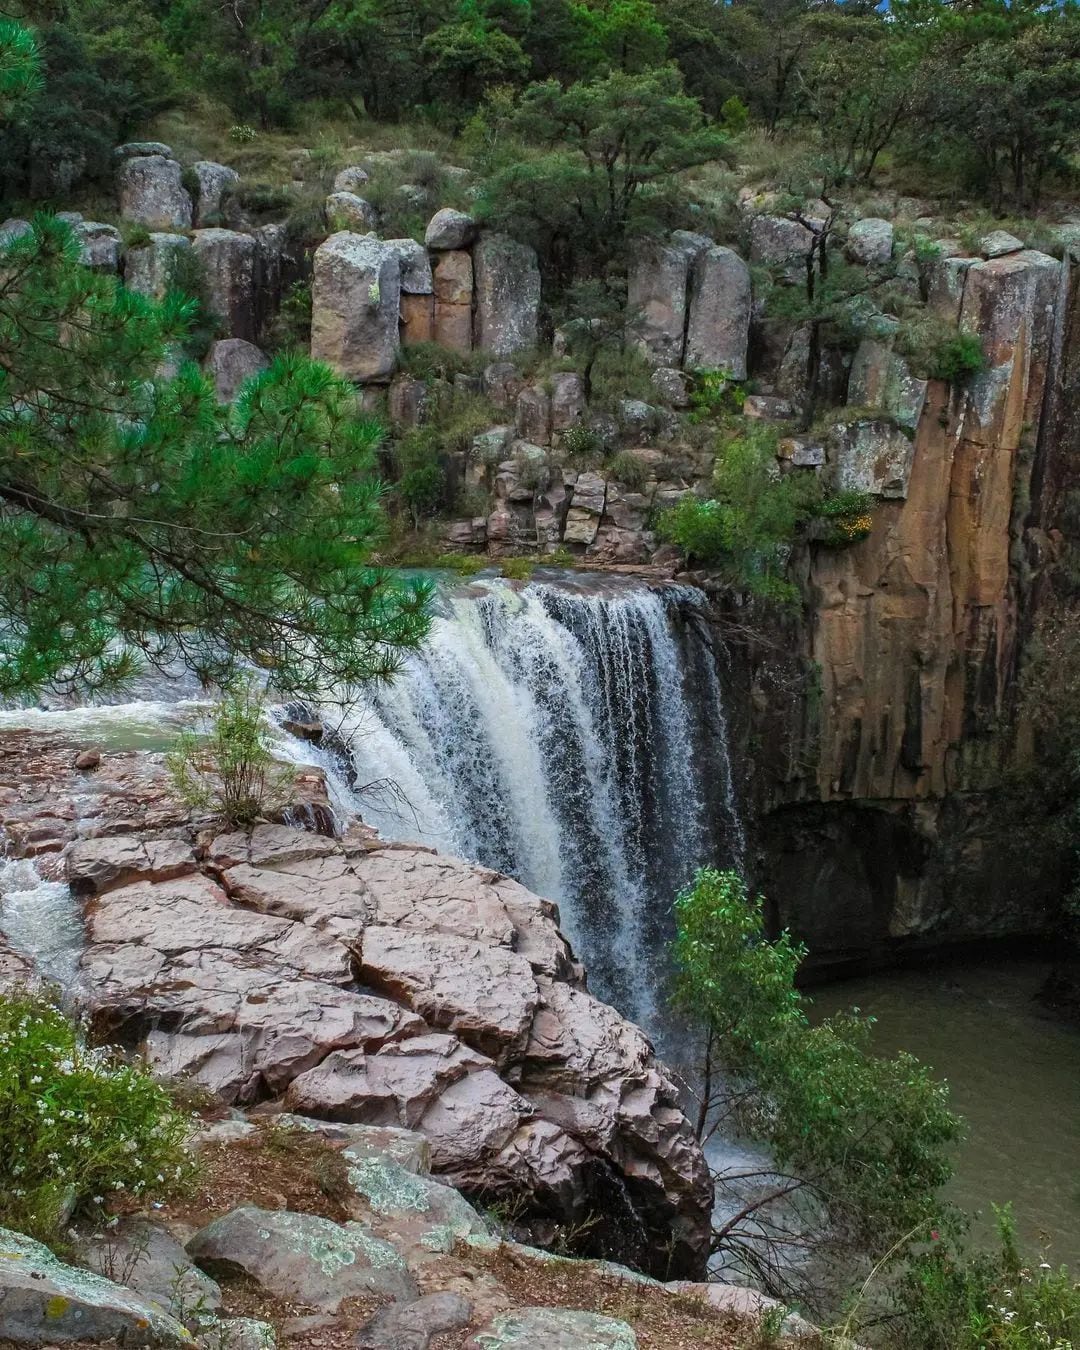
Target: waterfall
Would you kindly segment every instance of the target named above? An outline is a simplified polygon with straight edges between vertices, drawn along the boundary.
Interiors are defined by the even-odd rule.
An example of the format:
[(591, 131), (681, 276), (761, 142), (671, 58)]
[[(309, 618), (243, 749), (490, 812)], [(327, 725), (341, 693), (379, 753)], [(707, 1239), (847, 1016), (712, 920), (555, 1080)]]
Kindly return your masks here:
[(415, 839), (505, 872), (560, 904), (563, 926), (588, 970), (593, 989), (644, 1026), (656, 1029), (666, 942), (671, 934), (671, 899), (699, 865), (743, 862), (745, 836), (738, 812), (721, 685), (704, 624), (687, 620), (704, 602), (693, 588), (608, 577), (515, 584), (488, 580), (441, 589), (430, 637), (394, 680), (342, 716), (323, 710), (347, 743), (362, 817), (390, 838)]

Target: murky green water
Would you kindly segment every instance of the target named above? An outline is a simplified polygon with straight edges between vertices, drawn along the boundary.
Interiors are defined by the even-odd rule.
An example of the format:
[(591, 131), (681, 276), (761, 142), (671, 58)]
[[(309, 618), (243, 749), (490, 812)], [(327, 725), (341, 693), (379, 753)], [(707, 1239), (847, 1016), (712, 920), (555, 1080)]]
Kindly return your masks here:
[(970, 1212), (980, 1212), (972, 1236), (987, 1239), (994, 1228), (990, 1204), (1011, 1201), (1024, 1243), (1049, 1247), (1051, 1261), (1080, 1266), (1080, 1032), (1043, 1013), (1031, 999), (1048, 972), (1043, 962), (939, 967), (886, 973), (812, 990), (816, 1008), (825, 1013), (854, 1005), (876, 1018), (875, 1045), (883, 1052), (910, 1051), (950, 1083), (953, 1106), (967, 1121), (968, 1135), (959, 1151), (949, 1197)]

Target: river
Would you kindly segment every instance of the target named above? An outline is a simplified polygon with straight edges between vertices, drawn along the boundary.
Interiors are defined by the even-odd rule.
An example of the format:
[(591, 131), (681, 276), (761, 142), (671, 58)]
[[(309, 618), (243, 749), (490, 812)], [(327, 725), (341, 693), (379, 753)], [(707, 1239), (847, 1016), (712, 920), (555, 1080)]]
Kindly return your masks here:
[(1031, 960), (999, 961), (895, 970), (812, 990), (816, 1011), (821, 1015), (854, 1006), (877, 1019), (873, 1042), (880, 1053), (911, 1052), (949, 1083), (953, 1107), (966, 1119), (967, 1137), (957, 1150), (955, 1175), (946, 1194), (976, 1218), (971, 1236), (981, 1242), (993, 1239), (992, 1205), (1011, 1201), (1023, 1244), (1029, 1251), (1048, 1247), (1050, 1262), (1080, 1265), (1080, 1031), (1043, 1012), (1033, 998), (1047, 974), (1046, 963)]

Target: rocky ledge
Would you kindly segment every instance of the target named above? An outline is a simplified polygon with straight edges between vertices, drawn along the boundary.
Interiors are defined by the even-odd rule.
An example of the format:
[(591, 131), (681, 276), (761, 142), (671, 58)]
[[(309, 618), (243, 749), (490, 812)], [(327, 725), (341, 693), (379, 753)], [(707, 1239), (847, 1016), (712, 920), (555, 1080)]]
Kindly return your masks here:
[[(668, 1075), (641, 1031), (587, 992), (583, 973), (559, 930), (557, 908), (501, 874), (414, 846), (389, 845), (358, 824), (339, 838), (280, 823), (226, 835), (201, 826), (172, 795), (160, 755), (110, 752), (88, 769), (76, 768), (77, 748), (56, 737), (7, 736), (0, 778), (0, 816), (10, 856), (33, 856), (43, 876), (67, 880), (81, 903), (85, 940), (74, 999), (98, 1037), (140, 1050), (166, 1074), (191, 1078), (234, 1106), (265, 1113), (283, 1110), (325, 1121), (408, 1128), (429, 1141), (433, 1172), (476, 1201), (512, 1208), (522, 1235), (546, 1245), (568, 1224), (587, 1229), (586, 1251), (671, 1279), (701, 1277), (706, 1259), (712, 1194), (708, 1170)], [(308, 822), (327, 824), (318, 771), (300, 774)], [(24, 954), (9, 952), (0, 977), (26, 977)]]

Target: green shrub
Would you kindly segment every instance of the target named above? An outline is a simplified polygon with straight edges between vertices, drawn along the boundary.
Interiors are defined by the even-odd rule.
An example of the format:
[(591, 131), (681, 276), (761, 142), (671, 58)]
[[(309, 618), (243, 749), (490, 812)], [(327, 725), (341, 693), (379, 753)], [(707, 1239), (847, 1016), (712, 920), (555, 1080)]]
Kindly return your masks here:
[(226, 825), (245, 827), (286, 805), (293, 778), (292, 771), (276, 762), (272, 750), (272, 734), (265, 713), (263, 694), (254, 680), (246, 680), (227, 691), (211, 713), (206, 735), (188, 729), (180, 734), (166, 761), (176, 791), (192, 807), (212, 810)]
[(194, 1169), (185, 1147), (191, 1131), (190, 1120), (175, 1110), (165, 1089), (142, 1067), (126, 1063), (109, 1051), (86, 1048), (75, 1027), (44, 995), (17, 991), (0, 997), (0, 1224), (46, 1241), (55, 1240), (70, 1208), (99, 1207), (108, 1193), (125, 1191), (145, 1202), (181, 1187)]
[(284, 214), (295, 204), (296, 193), (290, 188), (275, 184), (255, 182), (242, 184), (236, 190), (236, 199), (243, 209), (257, 216)]
[(897, 331), (895, 346), (897, 351), (907, 359), (917, 377), (953, 382), (986, 369), (987, 362), (980, 337), (974, 333), (960, 331), (944, 320), (924, 311), (906, 320)]
[(691, 411), (689, 415), (692, 422), (700, 422), (727, 412), (741, 413), (747, 393), (743, 387), (735, 382), (729, 371), (722, 369), (701, 369), (693, 372), (690, 394)]
[(397, 483), (396, 490), (410, 513), (414, 528), (419, 529), (422, 519), (436, 516), (443, 501), (446, 490), (446, 478), (444, 470), (436, 461), (416, 465), (403, 473)]
[(529, 580), (536, 565), (535, 560), (523, 557), (508, 557), (500, 560), (500, 565), (503, 576), (509, 579), (520, 580)]
[(603, 444), (599, 435), (591, 428), (581, 423), (574, 423), (561, 434), (561, 447), (567, 459), (576, 464), (582, 466), (598, 463), (603, 453)]
[(820, 541), (831, 547), (844, 547), (867, 537), (872, 530), (872, 499), (868, 494), (855, 490), (842, 490), (826, 498), (817, 506), (815, 514), (825, 525), (818, 537)]
[(474, 375), (480, 373), (489, 360), (488, 354), (481, 352), (463, 353), (455, 352), (434, 342), (421, 342), (402, 347), (399, 353), (399, 368), (417, 379), (424, 380), (441, 379), (451, 381), (458, 374)]
[(614, 456), (607, 468), (608, 477), (622, 483), (632, 491), (639, 492), (644, 488), (650, 476), (650, 466), (638, 455), (630, 451), (623, 451)]
[(935, 1231), (928, 1246), (914, 1257), (895, 1291), (888, 1344), (902, 1350), (1070, 1350), (1080, 1343), (1080, 1284), (1067, 1267), (1053, 1268), (1048, 1261), (1026, 1261), (1018, 1250), (1011, 1211), (996, 1208), (1000, 1244), (996, 1253), (968, 1254)]
[(986, 369), (987, 361), (979, 335), (974, 333), (958, 332), (938, 346), (929, 363), (930, 378), (953, 382)]
[(590, 374), (591, 386), (591, 402), (598, 407), (613, 411), (621, 399), (636, 399), (650, 403), (656, 398), (656, 389), (652, 381), (652, 368), (643, 353), (634, 346), (610, 342), (601, 347), (595, 357)]

